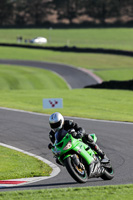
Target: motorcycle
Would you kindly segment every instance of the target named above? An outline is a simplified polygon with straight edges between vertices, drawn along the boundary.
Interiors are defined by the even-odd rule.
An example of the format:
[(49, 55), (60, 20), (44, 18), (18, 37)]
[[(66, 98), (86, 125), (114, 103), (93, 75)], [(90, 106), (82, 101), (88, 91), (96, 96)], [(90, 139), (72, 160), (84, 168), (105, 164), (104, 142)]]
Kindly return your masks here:
[[(85, 183), (90, 178), (97, 178), (101, 177), (104, 180), (109, 180), (113, 179), (114, 175), (114, 171), (110, 161), (109, 159), (103, 159), (103, 160), (98, 156), (96, 152), (91, 149), (88, 145), (82, 142), (82, 139), (77, 139), (72, 136), (69, 132), (70, 131), (65, 131), (63, 128), (55, 133), (55, 142), (52, 146), (52, 144), (49, 145), (49, 149), (52, 149), (53, 154), (56, 159), (57, 163), (62, 165), (65, 166), (68, 172), (74, 180), (80, 183)], [(90, 134), (94, 141), (96, 142), (97, 138), (95, 134)], [(99, 169), (101, 169), (102, 167), (102, 173), (99, 174)], [(95, 171), (94, 175), (91, 175), (92, 171), (93, 172)]]

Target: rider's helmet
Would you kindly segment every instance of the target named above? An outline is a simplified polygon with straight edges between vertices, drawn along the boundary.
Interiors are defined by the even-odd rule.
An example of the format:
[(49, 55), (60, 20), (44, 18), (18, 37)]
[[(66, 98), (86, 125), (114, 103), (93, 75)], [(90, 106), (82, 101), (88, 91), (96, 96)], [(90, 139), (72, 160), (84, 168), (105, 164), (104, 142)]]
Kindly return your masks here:
[(59, 130), (63, 127), (64, 123), (64, 117), (58, 112), (56, 112), (52, 114), (49, 118), (49, 122), (51, 129), (53, 129), (55, 132)]

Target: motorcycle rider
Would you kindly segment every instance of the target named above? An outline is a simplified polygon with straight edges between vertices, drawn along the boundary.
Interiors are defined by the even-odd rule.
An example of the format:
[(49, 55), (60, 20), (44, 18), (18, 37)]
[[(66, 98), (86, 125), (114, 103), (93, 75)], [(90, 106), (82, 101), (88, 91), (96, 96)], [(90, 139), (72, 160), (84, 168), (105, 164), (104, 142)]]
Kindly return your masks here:
[[(107, 158), (105, 154), (100, 148), (94, 141), (92, 137), (87, 133), (85, 131), (82, 127), (79, 127), (77, 123), (76, 123), (72, 120), (65, 120), (63, 116), (58, 112), (54, 112), (49, 118), (49, 123), (52, 130), (49, 133), (49, 137), (52, 143), (56, 142), (55, 141), (55, 132), (63, 128), (64, 129), (70, 133), (75, 138), (81, 138), (84, 143), (88, 144), (91, 148), (93, 150), (100, 156), (102, 160), (105, 158)], [(94, 168), (94, 163), (91, 163), (89, 167), (90, 167), (90, 176), (94, 176), (96, 175), (92, 168)], [(101, 174), (101, 171), (103, 170), (99, 170), (99, 174)], [(51, 143), (47, 146), (50, 148)], [(58, 161), (57, 159), (57, 163), (60, 164)]]

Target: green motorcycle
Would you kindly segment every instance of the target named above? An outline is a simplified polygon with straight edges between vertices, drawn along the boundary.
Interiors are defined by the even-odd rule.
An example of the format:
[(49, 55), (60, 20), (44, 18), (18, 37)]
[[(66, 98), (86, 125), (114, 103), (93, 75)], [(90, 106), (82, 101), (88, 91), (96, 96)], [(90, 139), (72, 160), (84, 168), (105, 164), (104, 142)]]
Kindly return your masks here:
[[(72, 177), (74, 180), (80, 183), (85, 183), (90, 178), (96, 178), (100, 177), (104, 180), (111, 180), (114, 176), (114, 171), (109, 160), (104, 159), (102, 162), (101, 158), (97, 155), (97, 153), (91, 149), (88, 145), (82, 142), (82, 139), (75, 139), (69, 132), (64, 130), (65, 129), (60, 129), (62, 130), (57, 131), (55, 135), (55, 143), (50, 145), (49, 148), (52, 149), (53, 154), (56, 159), (58, 164), (65, 166), (68, 172)], [(95, 134), (90, 134), (94, 141), (96, 142), (97, 138)]]

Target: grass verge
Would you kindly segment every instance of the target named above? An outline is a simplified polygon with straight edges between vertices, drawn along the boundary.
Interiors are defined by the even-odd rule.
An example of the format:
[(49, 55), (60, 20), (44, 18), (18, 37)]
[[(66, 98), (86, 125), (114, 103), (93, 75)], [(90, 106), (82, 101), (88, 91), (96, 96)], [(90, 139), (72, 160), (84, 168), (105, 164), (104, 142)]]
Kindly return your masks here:
[(70, 199), (77, 200), (78, 197), (78, 200), (102, 200), (106, 199), (107, 200), (114, 200), (112, 199), (119, 200), (126, 200), (124, 199), (132, 200), (133, 192), (133, 185), (120, 185), (118, 186), (111, 186), (91, 187), (73, 188), (55, 189), (35, 190), (22, 191), (8, 192), (1, 192), (0, 195), (0, 199), (2, 200), (6, 200), (8, 199), (13, 200), (17, 199), (18, 200), (23, 200), (27, 199), (30, 200), (34, 200), (39, 199), (37, 200), (47, 199), (51, 200), (55, 199), (62, 200)]
[(19, 178), (37, 177), (42, 176), (49, 176), (52, 171), (52, 168), (48, 165), (41, 161), (31, 156), (29, 156), (20, 152), (1, 146), (0, 147), (0, 180), (12, 179)]
[(128, 121), (133, 122), (133, 92), (131, 91), (116, 90), (94, 89), (76, 89), (72, 90), (17, 90), (11, 90), (7, 91), (5, 90), (1, 90), (0, 95), (0, 107), (6, 107), (18, 109), (44, 113), (50, 114), (55, 111), (52, 109), (43, 109), (42, 102), (43, 98), (63, 98), (63, 109), (57, 109), (55, 110), (60, 112), (64, 115), (90, 118), (99, 119), (109, 120)]

